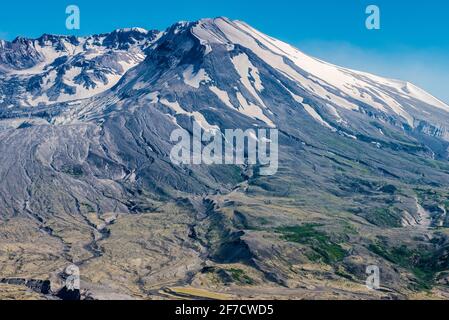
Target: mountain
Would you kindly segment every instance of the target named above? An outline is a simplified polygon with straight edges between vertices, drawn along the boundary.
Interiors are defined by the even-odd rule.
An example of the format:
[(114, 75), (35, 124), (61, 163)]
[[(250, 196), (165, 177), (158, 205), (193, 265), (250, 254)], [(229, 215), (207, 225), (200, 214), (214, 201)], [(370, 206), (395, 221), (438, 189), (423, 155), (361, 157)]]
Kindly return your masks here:
[(11, 42), (1, 41), (0, 46), (0, 64), (4, 74), (0, 83), (1, 105), (6, 107), (17, 105), (34, 107), (59, 102), (66, 102), (91, 97), (114, 86), (123, 75), (131, 68), (143, 61), (145, 57), (144, 51), (158, 38), (159, 32), (136, 28), (117, 30), (111, 33), (82, 38), (63, 36), (44, 35), (37, 39), (18, 38)]
[[(126, 29), (103, 35), (83, 38), (44, 36), (36, 40), (18, 39), (0, 45), (0, 102), (0, 205), (1, 229), (0, 262), (3, 278), (50, 279), (55, 288), (60, 283), (59, 274), (70, 262), (80, 267), (83, 287), (94, 298), (201, 296), (279, 298), (408, 298), (430, 293), (435, 298), (447, 296), (449, 198), (449, 106), (414, 85), (328, 64), (258, 31), (242, 22), (220, 18), (177, 23), (163, 32)], [(194, 121), (204, 130), (274, 128), (279, 130), (279, 171), (273, 176), (260, 175), (260, 165), (175, 165), (170, 159), (172, 131), (183, 128), (191, 132)], [(382, 291), (365, 288), (366, 267), (374, 265), (381, 269)]]

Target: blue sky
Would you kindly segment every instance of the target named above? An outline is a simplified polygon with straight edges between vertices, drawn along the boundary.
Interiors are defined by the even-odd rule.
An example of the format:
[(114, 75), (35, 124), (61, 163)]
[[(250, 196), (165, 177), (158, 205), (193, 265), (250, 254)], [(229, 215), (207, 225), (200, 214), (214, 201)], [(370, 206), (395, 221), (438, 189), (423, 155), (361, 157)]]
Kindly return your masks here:
[[(205, 17), (226, 16), (233, 19), (243, 20), (266, 33), (295, 45), (305, 52), (333, 63), (390, 77), (411, 81), (424, 88), (449, 103), (449, 20), (449, 0), (373, 0), (369, 1), (361, 0), (228, 0), (224, 1), (202, 0), (170, 0), (166, 1), (142, 0), (111, 1), (101, 0), (43, 0), (39, 1), (23, 0), (21, 1), (5, 1), (1, 4), (0, 19), (0, 38), (11, 40), (17, 36), (37, 37), (44, 33), (69, 34), (83, 35), (106, 32), (123, 27), (139, 26), (149, 29), (164, 29), (178, 20), (195, 20)], [(71, 32), (65, 29), (65, 8), (70, 4), (79, 5), (81, 12), (81, 31)], [(370, 30), (365, 29), (365, 8), (370, 4), (376, 4), (381, 10), (381, 30)]]

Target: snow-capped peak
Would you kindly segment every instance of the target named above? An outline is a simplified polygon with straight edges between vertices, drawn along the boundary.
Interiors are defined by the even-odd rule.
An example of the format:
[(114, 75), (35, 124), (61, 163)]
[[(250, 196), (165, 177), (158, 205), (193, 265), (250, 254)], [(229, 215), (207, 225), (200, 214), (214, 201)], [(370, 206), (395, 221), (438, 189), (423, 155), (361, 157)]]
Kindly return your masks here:
[[(284, 42), (266, 35), (243, 22), (221, 17), (212, 19), (203, 19), (196, 22), (178, 22), (164, 32), (150, 31), (140, 28), (130, 28), (118, 29), (110, 33), (78, 38), (74, 37), (45, 35), (36, 40), (21, 38), (0, 44), (0, 70), (7, 75), (0, 78), (0, 105), (32, 106), (77, 100), (91, 97), (114, 87), (127, 71), (143, 62), (147, 56), (155, 61), (147, 61), (136, 74), (140, 74), (138, 80), (132, 72), (121, 83), (120, 88), (140, 90), (169, 91), (171, 86), (186, 85), (185, 90), (206, 90), (220, 100), (221, 105), (234, 109), (245, 116), (274, 127), (276, 111), (270, 98), (270, 90), (282, 90), (277, 94), (289, 97), (283, 104), (301, 108), (314, 120), (333, 131), (341, 124), (347, 124), (355, 114), (365, 114), (386, 121), (396, 122), (404, 128), (417, 129), (432, 124), (434, 131), (447, 126), (449, 106), (416, 86), (404, 81), (389, 79), (337, 66), (312, 57)], [(163, 81), (163, 88), (154, 88), (154, 81)], [(218, 73), (216, 62), (227, 66)], [(161, 79), (151, 79), (156, 73)], [(162, 78), (170, 70), (167, 80)], [(171, 105), (176, 102), (166, 99)], [(179, 80), (183, 83), (170, 83)], [(14, 60), (13, 65), (7, 63)]]
[(116, 29), (115, 32), (127, 33), (131, 32), (135, 32), (144, 34), (148, 34), (150, 31), (143, 28), (138, 27), (135, 27), (131, 28), (124, 28)]
[(418, 101), (427, 105), (449, 112), (449, 106), (441, 101), (415, 86), (402, 81), (392, 80), (330, 64), (309, 56), (285, 42), (278, 40), (264, 34), (241, 21), (232, 21), (226, 18), (220, 17), (213, 19), (205, 19), (198, 21), (191, 31), (209, 51), (212, 44), (231, 45), (239, 45), (250, 50), (260, 58), (293, 81), (303, 89), (314, 92), (333, 106), (350, 110), (358, 110), (361, 104), (368, 105), (377, 110), (387, 113), (392, 113), (399, 116), (413, 128), (415, 111), (413, 105)]

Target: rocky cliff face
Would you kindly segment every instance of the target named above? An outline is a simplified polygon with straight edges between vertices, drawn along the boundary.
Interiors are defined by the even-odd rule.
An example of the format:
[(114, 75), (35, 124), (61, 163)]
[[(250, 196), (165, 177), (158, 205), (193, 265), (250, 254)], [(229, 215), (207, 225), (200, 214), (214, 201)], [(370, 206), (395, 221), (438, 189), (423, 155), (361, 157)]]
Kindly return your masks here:
[(0, 41), (0, 61), (3, 68), (10, 68), (16, 70), (18, 70), (30, 68), (42, 60), (43, 58), (37, 51), (34, 47), (32, 41), (28, 39), (21, 38), (17, 38), (12, 42), (7, 42), (3, 40)]
[(145, 51), (160, 34), (156, 31), (150, 31), (136, 28), (130, 29), (117, 30), (111, 33), (82, 38), (64, 36), (44, 35), (37, 39), (30, 39), (18, 38), (12, 42), (3, 41), (0, 47), (0, 64), (5, 73), (0, 83), (0, 105), (4, 107), (18, 106), (25, 107), (72, 101), (91, 97), (107, 90), (116, 84), (126, 71), (140, 63), (145, 57)]

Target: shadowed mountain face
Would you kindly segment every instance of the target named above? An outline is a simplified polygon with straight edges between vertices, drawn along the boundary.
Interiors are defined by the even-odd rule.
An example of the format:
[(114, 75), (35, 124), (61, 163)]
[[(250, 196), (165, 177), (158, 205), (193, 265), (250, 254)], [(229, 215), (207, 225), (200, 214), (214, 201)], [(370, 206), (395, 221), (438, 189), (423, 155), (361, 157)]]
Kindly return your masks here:
[[(79, 265), (84, 286), (94, 298), (189, 295), (193, 296), (227, 295), (239, 297), (284, 298), (344, 298), (419, 297), (422, 291), (441, 298), (447, 295), (449, 199), (449, 106), (413, 85), (335, 66), (311, 57), (240, 22), (221, 18), (179, 23), (162, 32), (149, 32), (139, 29), (118, 30), (110, 34), (83, 38), (45, 36), (36, 40), (21, 39), (0, 43), (0, 113), (0, 236), (0, 278), (54, 279), (68, 263)], [(170, 134), (180, 127), (191, 132), (194, 121), (207, 131), (212, 128), (231, 129), (277, 128), (279, 132), (279, 170), (274, 176), (260, 176), (258, 166), (211, 165), (174, 165), (170, 160)], [(364, 286), (367, 266), (377, 265), (382, 271), (382, 291), (370, 291)]]

